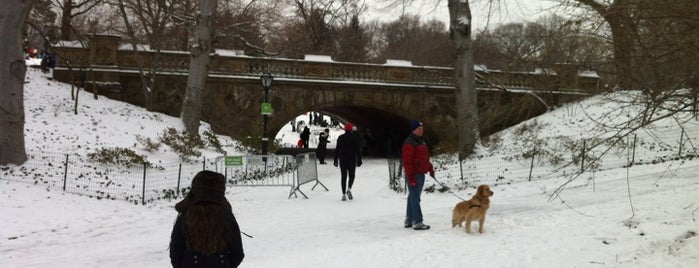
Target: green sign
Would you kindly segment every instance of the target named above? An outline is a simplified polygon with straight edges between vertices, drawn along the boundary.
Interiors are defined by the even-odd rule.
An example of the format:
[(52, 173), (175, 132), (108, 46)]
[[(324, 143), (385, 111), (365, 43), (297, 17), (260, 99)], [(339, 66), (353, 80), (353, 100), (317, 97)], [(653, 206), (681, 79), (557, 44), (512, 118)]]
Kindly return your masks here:
[(263, 102), (262, 104), (261, 102), (261, 114), (264, 115), (271, 115), (273, 111), (272, 104), (267, 102)]
[(225, 159), (225, 165), (228, 166), (238, 166), (243, 165), (243, 157), (241, 156), (226, 156)]

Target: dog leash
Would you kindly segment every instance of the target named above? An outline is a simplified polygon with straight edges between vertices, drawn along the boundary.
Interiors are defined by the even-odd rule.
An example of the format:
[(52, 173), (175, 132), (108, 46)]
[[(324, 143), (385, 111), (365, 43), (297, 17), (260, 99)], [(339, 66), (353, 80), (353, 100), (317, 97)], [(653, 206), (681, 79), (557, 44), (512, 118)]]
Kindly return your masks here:
[(430, 176), (432, 179), (436, 181), (439, 185), (448, 189), (450, 189), (447, 191), (456, 197), (463, 201), (465, 201), (467, 200), (457, 195), (448, 187), (442, 183), (434, 177)]

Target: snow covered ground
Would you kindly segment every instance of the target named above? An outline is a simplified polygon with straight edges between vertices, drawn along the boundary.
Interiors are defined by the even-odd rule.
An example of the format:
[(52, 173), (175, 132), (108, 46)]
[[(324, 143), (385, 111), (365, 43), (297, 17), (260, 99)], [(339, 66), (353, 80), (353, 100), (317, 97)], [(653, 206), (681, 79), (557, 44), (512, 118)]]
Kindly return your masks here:
[[(570, 140), (590, 139), (607, 135), (607, 130), (594, 127), (593, 117), (613, 121), (623, 109), (603, 97), (594, 97), (580, 103), (568, 105), (497, 134), (498, 140), (488, 147), (480, 147), (466, 165), (467, 185), (460, 181), (460, 169), (451, 156), (437, 156), (437, 178), (454, 189), (453, 193), (423, 193), (422, 204), (425, 222), (433, 228), (423, 232), (403, 228), (406, 195), (388, 190), (388, 169), (385, 159), (366, 159), (357, 172), (352, 201), (340, 202), (339, 170), (331, 165), (318, 165), (319, 180), (331, 190), (301, 186), (310, 199), (297, 198), (287, 199), (288, 188), (230, 187), (226, 192), (243, 232), (253, 237), (242, 236), (246, 256), (241, 267), (641, 267), (699, 267), (699, 226), (696, 219), (699, 215), (699, 158), (672, 159), (679, 151), (677, 121), (685, 127), (683, 155), (697, 154), (699, 123), (696, 119), (679, 118), (658, 122), (651, 130), (640, 132), (634, 166), (623, 168), (629, 159), (628, 150), (618, 149), (604, 156), (598, 171), (585, 173), (556, 194), (556, 190), (570, 179), (570, 169), (527, 181), (529, 161), (518, 156), (536, 143), (552, 156), (569, 157)], [(170, 232), (175, 218), (174, 201), (163, 200), (141, 205), (119, 200), (99, 200), (21, 181), (25, 178), (2, 174), (0, 185), (0, 267), (169, 267), (168, 246)], [(89, 93), (81, 92), (79, 114), (73, 115), (69, 86), (49, 80), (37, 69), (29, 69), (25, 86), (26, 136), (27, 150), (32, 154), (71, 152), (86, 154), (100, 147), (132, 147), (152, 161), (176, 161), (177, 155), (165, 149), (151, 154), (136, 147), (135, 136), (156, 137), (166, 127), (182, 128), (179, 119), (104, 98), (94, 101)], [(450, 227), (451, 210), (461, 197), (469, 199), (478, 183), (489, 183), (494, 191), (484, 233), (466, 234), (462, 229)], [(293, 144), (298, 137), (287, 128), (276, 136), (284, 143)], [(228, 153), (236, 153), (238, 143), (219, 135)], [(497, 166), (509, 167), (503, 179), (480, 170), (497, 170)], [(554, 170), (547, 161), (537, 161), (539, 170)], [(208, 149), (203, 156), (214, 157), (216, 152)], [(600, 148), (591, 150), (592, 155), (602, 155)], [(340, 133), (336, 131), (330, 134), (333, 142)]]

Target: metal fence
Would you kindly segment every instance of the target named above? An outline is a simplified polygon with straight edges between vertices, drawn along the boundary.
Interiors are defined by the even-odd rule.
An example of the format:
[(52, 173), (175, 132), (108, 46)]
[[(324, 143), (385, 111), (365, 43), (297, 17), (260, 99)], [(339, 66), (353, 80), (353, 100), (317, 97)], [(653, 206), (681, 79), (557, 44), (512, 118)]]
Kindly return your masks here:
[(120, 199), (143, 204), (160, 199), (168, 199), (175, 198), (181, 195), (183, 191), (182, 185), (191, 185), (191, 179), (198, 172), (214, 165), (213, 159), (201, 159), (189, 162), (166, 162), (151, 166), (145, 165), (137, 166), (107, 165), (96, 162), (82, 155), (39, 152), (27, 152), (27, 161), (20, 166), (12, 165), (6, 165), (0, 166), (1, 179), (42, 185), (50, 189), (61, 189), (66, 192), (94, 197), (100, 199)]
[(187, 162), (160, 162), (152, 166), (146, 165), (137, 166), (107, 165), (93, 161), (82, 155), (39, 152), (27, 152), (28, 160), (20, 166), (9, 164), (0, 166), (0, 180), (14, 181), (44, 186), (49, 189), (60, 189), (66, 192), (93, 197), (99, 199), (126, 200), (130, 202), (143, 204), (157, 200), (178, 198), (188, 191), (193, 177), (200, 171), (208, 169), (215, 170), (224, 174), (231, 186), (287, 186), (291, 188), (289, 198), (299, 190), (299, 186), (310, 181), (317, 181), (317, 170), (315, 164), (315, 156), (304, 156), (305, 161), (300, 161), (291, 156), (277, 155), (263, 156), (259, 155), (239, 156), (245, 163), (241, 165), (225, 165), (226, 157), (204, 158)]
[(217, 172), (224, 174), (229, 182), (232, 186), (256, 186), (273, 187), (277, 186), (290, 188), (289, 197), (296, 196), (297, 192), (308, 198), (301, 190), (300, 186), (310, 182), (316, 182), (312, 190), (319, 184), (328, 190), (318, 179), (315, 153), (311, 152), (300, 154), (295, 157), (290, 155), (262, 155), (228, 156), (218, 157), (216, 161), (216, 168)]
[(307, 198), (307, 196), (300, 190), (300, 186), (310, 182), (316, 182), (311, 190), (315, 189), (316, 186), (321, 185), (326, 191), (330, 190), (318, 180), (317, 164), (315, 152), (306, 153), (300, 154), (296, 156), (296, 163), (298, 164), (297, 175), (297, 184), (295, 188), (293, 193), (298, 192)]

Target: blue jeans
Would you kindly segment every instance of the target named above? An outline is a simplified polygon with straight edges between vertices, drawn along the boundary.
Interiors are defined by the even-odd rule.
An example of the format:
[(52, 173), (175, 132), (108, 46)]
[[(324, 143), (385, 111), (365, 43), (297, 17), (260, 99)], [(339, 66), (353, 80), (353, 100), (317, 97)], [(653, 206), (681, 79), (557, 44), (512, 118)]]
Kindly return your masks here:
[(410, 186), (408, 177), (406, 180), (408, 184), (408, 188), (409, 194), (408, 194), (406, 214), (406, 223), (418, 224), (423, 222), (423, 216), (421, 211), (420, 202), (420, 198), (422, 190), (424, 185), (425, 179), (425, 174), (414, 174), (417, 181), (417, 186)]

